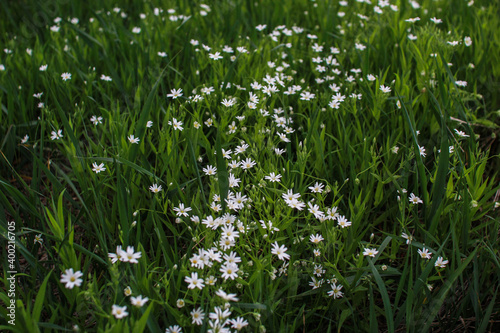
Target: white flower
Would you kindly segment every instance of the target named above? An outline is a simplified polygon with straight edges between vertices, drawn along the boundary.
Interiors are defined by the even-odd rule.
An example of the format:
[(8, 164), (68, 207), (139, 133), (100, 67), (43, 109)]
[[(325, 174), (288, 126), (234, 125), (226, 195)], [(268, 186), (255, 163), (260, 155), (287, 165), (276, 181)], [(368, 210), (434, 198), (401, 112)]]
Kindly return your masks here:
[(424, 259), (431, 259), (432, 253), (429, 253), (429, 250), (424, 247), (421, 251), (419, 248), (418, 252), (420, 256)]
[(366, 46), (362, 44), (356, 43), (355, 44), (355, 48), (362, 51), (367, 48), (366, 47)]
[(420, 20), (420, 18), (418, 17), (414, 17), (416, 18), (410, 18), (404, 21), (408, 22), (413, 23), (414, 23)]
[(60, 281), (61, 283), (65, 283), (65, 287), (69, 289), (71, 289), (75, 286), (80, 286), (83, 281), (81, 278), (84, 274), (80, 271), (78, 271), (74, 272), (72, 268), (68, 269), (66, 269), (64, 274), (61, 275), (61, 279)]
[(308, 101), (314, 98), (315, 98), (315, 94), (305, 91), (300, 94), (301, 98), (299, 99), (303, 100)]
[(188, 276), (185, 277), (185, 282), (189, 284), (187, 288), (192, 289), (197, 288), (201, 290), (205, 286), (203, 282), (205, 281), (201, 278), (198, 278), (198, 274), (197, 272), (193, 272), (190, 277)]
[(172, 89), (170, 94), (167, 94), (167, 97), (169, 97), (173, 99), (175, 99), (183, 95), (182, 93), (182, 89), (177, 89), (179, 90), (173, 89)]
[(183, 126), (183, 122), (181, 121), (179, 121), (175, 118), (173, 118), (173, 120), (168, 122), (169, 125), (173, 126), (174, 130), (178, 130), (182, 131), (183, 129), (182, 124)]
[(62, 129), (61, 129), (56, 132), (57, 131), (52, 131), (51, 134), (51, 140), (57, 140), (63, 137), (62, 133)]
[(107, 75), (102, 74), (100, 78), (101, 80), (106, 81), (112, 81), (112, 78), (109, 76), (105, 76)]
[(119, 244), (116, 249), (116, 253), (108, 253), (108, 256), (111, 260), (112, 264), (116, 263), (119, 259), (121, 262), (122, 253), (123, 253), (121, 244), (120, 246)]
[(221, 289), (219, 289), (216, 293), (216, 295), (224, 299), (225, 301), (238, 302), (239, 300), (236, 296), (236, 294), (228, 294)]
[(130, 296), (132, 294), (132, 290), (130, 286), (127, 286), (124, 290), (124, 295), (126, 296)]
[(424, 157), (426, 156), (425, 147), (421, 146), (423, 147), (419, 146), (419, 154)]
[(465, 37), (464, 38), (464, 42), (467, 47), (471, 46), (472, 45), (472, 41), (471, 37), (467, 36)]
[(209, 277), (205, 279), (205, 283), (208, 285), (215, 285), (215, 284), (217, 280), (217, 278), (216, 278), (213, 275), (209, 276)]
[(201, 325), (202, 325), (205, 315), (202, 309), (200, 308), (196, 309), (193, 309), (190, 314), (191, 314), (192, 318), (192, 324)]
[(92, 169), (95, 173), (99, 173), (106, 170), (105, 166), (104, 168), (104, 163), (102, 163), (99, 165), (98, 166), (96, 162), (94, 162), (93, 165), (93, 169)]
[[(224, 323), (225, 321), (223, 320), (231, 315), (231, 311), (228, 309), (222, 310), (221, 307), (215, 307), (213, 312), (209, 314), (209, 318), (219, 322), (222, 323)], [(219, 332), (221, 331), (216, 331)]]
[(279, 133), (279, 132), (277, 133), (281, 140), (285, 142), (290, 142), (292, 141), (285, 136), (287, 135), (283, 133)]
[(321, 234), (317, 234), (315, 235), (311, 235), (310, 237), (310, 241), (315, 244), (317, 244), (324, 240), (324, 239)]
[(176, 215), (179, 216), (185, 216), (185, 217), (189, 216), (189, 213), (187, 213), (193, 209), (190, 207), (184, 207), (184, 204), (180, 202), (178, 207), (174, 207), (173, 210), (176, 211)]
[(323, 191), (324, 185), (320, 183), (316, 182), (314, 186), (308, 187), (311, 191), (311, 192), (316, 193), (322, 193)]
[(312, 281), (308, 283), (310, 284), (309, 285), (314, 289), (318, 289), (317, 288), (321, 287), (324, 281), (323, 279), (319, 280), (318, 280), (314, 277), (312, 277)]
[(437, 267), (444, 268), (449, 262), (448, 260), (444, 260), (444, 258), (442, 257), (438, 257), (438, 258), (435, 263), (436, 268)]
[(423, 203), (423, 201), (418, 197), (413, 194), (415, 193), (411, 193), (409, 198), (409, 202), (412, 204), (416, 204)]
[[(231, 106), (235, 105), (236, 101), (236, 99), (235, 98), (231, 98), (229, 99), (223, 99), (221, 103), (222, 104), (227, 107), (231, 107)], [(233, 124), (234, 126), (234, 122), (233, 120)], [(234, 134), (234, 131), (233, 132)]]
[(137, 296), (139, 297), (132, 297), (130, 298), (132, 305), (136, 306), (137, 307), (141, 307), (149, 300), (148, 297), (143, 298), (142, 295)]
[(272, 182), (279, 182), (282, 176), (278, 174), (277, 175), (273, 172), (271, 172), (269, 176), (265, 176), (265, 180), (266, 179)]
[(365, 248), (363, 254), (365, 256), (375, 257), (378, 252), (375, 248)]
[(46, 71), (48, 66), (47, 64), (45, 65), (40, 66), (39, 70), (42, 71)]
[(345, 216), (341, 215), (337, 217), (338, 225), (342, 227), (343, 228), (347, 227), (352, 225), (352, 222), (348, 221), (346, 217), (345, 219)]
[(149, 187), (150, 191), (154, 193), (158, 193), (158, 192), (162, 191), (162, 186), (160, 185), (158, 186), (157, 184), (153, 184), (153, 185)]
[(220, 272), (223, 272), (222, 276), (226, 281), (229, 277), (230, 278), (233, 280), (237, 277), (237, 273), (239, 270), (238, 266), (235, 264), (228, 264), (226, 265), (222, 265), (220, 269)]
[(126, 312), (127, 308), (127, 306), (119, 307), (121, 306), (116, 305), (112, 305), (112, 315), (116, 316), (115, 317), (115, 318), (120, 319), (125, 317), (128, 316), (128, 312)]
[(403, 232), (401, 235), (405, 240), (406, 238), (406, 244), (410, 244), (411, 243), (413, 239), (412, 235), (409, 235)]
[(43, 243), (42, 234), (37, 234), (39, 235), (35, 235), (34, 242), (34, 244), (39, 243), (41, 245)]
[(140, 140), (139, 138), (135, 138), (134, 135), (129, 135), (128, 139), (130, 143), (137, 144), (138, 144)]
[(384, 93), (388, 93), (391, 92), (391, 88), (387, 86), (382, 85), (378, 88)]
[(457, 130), (458, 129), (454, 129), (454, 130), (458, 136), (462, 137), (463, 138), (469, 137), (469, 135), (465, 134), (465, 132)]
[(325, 272), (325, 271), (320, 263), (319, 265), (315, 265), (313, 272), (313, 274), (319, 277), (321, 277)]
[(256, 165), (256, 162), (251, 160), (251, 158), (247, 158), (246, 160), (240, 162), (240, 167), (243, 169), (249, 169)]
[(139, 27), (135, 27), (132, 29), (132, 33), (139, 34), (141, 32), (141, 28)]
[(62, 73), (61, 76), (62, 80), (65, 81), (69, 80), (71, 79), (71, 75), (73, 74), (69, 73), (65, 72), (66, 73)]
[(223, 58), (224, 57), (220, 55), (220, 52), (216, 52), (213, 54), (210, 53), (209, 56), (209, 58), (214, 60), (218, 60)]
[(284, 245), (279, 246), (277, 242), (276, 242), (272, 244), (273, 249), (272, 247), (271, 253), (277, 255), (280, 260), (288, 260), (290, 259), (290, 255), (286, 253), (287, 249)]
[(335, 206), (331, 208), (327, 208), (326, 219), (330, 220), (334, 220), (338, 219), (339, 215), (338, 211), (337, 213), (338, 207)]
[(329, 297), (330, 296), (333, 296), (335, 300), (337, 298), (341, 298), (343, 297), (343, 293), (340, 290), (344, 287), (341, 285), (336, 285), (334, 282), (331, 286), (332, 290), (327, 293)]
[(90, 118), (90, 120), (94, 125), (98, 125), (98, 124), (102, 123), (103, 118), (100, 116), (98, 117), (94, 115)]
[(173, 326), (168, 327), (165, 332), (166, 333), (182, 333), (182, 329), (181, 327), (177, 325), (173, 325)]
[(216, 167), (209, 165), (205, 168), (203, 168), (203, 173), (204, 171), (205, 175), (207, 175), (212, 176), (210, 175), (215, 175), (217, 170)]
[(231, 327), (239, 331), (249, 324), (248, 323), (247, 320), (246, 320), (241, 317), (237, 317), (236, 319), (230, 319)]
[(308, 211), (315, 216), (315, 218), (321, 219), (319, 218), (324, 218), (324, 214), (323, 212), (319, 210), (319, 206), (315, 204), (314, 205), (309, 202), (308, 205), (309, 206)]
[(127, 249), (127, 251), (124, 251), (120, 249), (120, 261), (124, 262), (128, 262), (136, 264), (138, 263), (138, 260), (137, 259), (141, 258), (141, 252), (134, 252), (134, 247), (132, 246), (128, 246)]
[(183, 308), (185, 305), (185, 301), (182, 299), (178, 299), (176, 302), (176, 306), (179, 308)]

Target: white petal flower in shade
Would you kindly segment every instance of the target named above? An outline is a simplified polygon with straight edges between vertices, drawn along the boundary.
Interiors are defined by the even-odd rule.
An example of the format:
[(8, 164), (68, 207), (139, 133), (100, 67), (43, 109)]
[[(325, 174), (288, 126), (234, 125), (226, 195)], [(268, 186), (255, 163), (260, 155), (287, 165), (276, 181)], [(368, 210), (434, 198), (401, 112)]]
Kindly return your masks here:
[(238, 295), (234, 294), (229, 294), (225, 292), (221, 289), (219, 289), (216, 293), (216, 295), (224, 299), (225, 301), (238, 302), (239, 300), (236, 296)]
[(138, 144), (140, 140), (139, 138), (135, 138), (135, 136), (134, 135), (130, 135), (126, 138), (128, 138), (129, 142), (134, 144)]
[(186, 276), (185, 278), (185, 282), (188, 283), (188, 287), (189, 289), (193, 289), (197, 288), (201, 290), (205, 286), (204, 284), (204, 280), (200, 278), (198, 278), (198, 274), (197, 272), (193, 272), (192, 274), (191, 272), (191, 276)]
[(137, 307), (142, 307), (149, 300), (148, 297), (144, 297), (143, 299), (142, 295), (137, 296), (139, 297), (133, 297), (133, 295), (130, 299), (132, 304), (133, 305)]
[(429, 249), (428, 249), (424, 247), (424, 249), (423, 247), (421, 251), (419, 248), (418, 252), (420, 256), (424, 259), (431, 259), (432, 255), (433, 254), (429, 252)]
[(442, 257), (438, 257), (435, 263), (435, 265), (436, 267), (445, 268), (446, 266), (449, 262), (448, 260), (444, 260), (444, 258)]
[(337, 298), (341, 298), (343, 297), (343, 293), (340, 290), (344, 287), (341, 285), (336, 285), (334, 282), (331, 286), (332, 290), (327, 293), (329, 297), (330, 296), (333, 296), (335, 300)]
[(280, 260), (288, 260), (290, 259), (290, 255), (286, 253), (287, 249), (284, 245), (279, 246), (277, 242), (276, 242), (272, 244), (273, 249), (272, 247), (271, 253), (277, 255)]
[(378, 252), (375, 248), (365, 248), (363, 254), (365, 256), (375, 257)]
[(126, 312), (127, 308), (127, 306), (119, 307), (121, 306), (116, 305), (112, 305), (112, 315), (116, 317), (114, 318), (120, 319), (125, 317), (128, 316), (128, 312)]
[(120, 249), (120, 261), (124, 262), (128, 262), (136, 264), (138, 263), (138, 260), (137, 259), (141, 258), (141, 253), (143, 252), (135, 252), (133, 246), (128, 246), (126, 251), (124, 251)]
[(95, 173), (99, 173), (106, 170), (105, 166), (104, 168), (104, 163), (102, 163), (98, 165), (97, 164), (95, 161), (93, 164), (92, 172), (93, 170)]
[(65, 72), (66, 73), (62, 73), (61, 76), (62, 80), (64, 81), (71, 80), (71, 75), (73, 74), (69, 73)]
[(60, 282), (65, 284), (65, 288), (71, 289), (75, 286), (80, 286), (83, 281), (81, 278), (84, 274), (80, 271), (78, 271), (74, 272), (72, 268), (64, 270), (66, 272), (62, 274)]
[(154, 184), (149, 187), (150, 191), (154, 193), (158, 193), (158, 192), (162, 191), (162, 186), (160, 185)]
[(201, 325), (203, 324), (203, 321), (205, 317), (205, 315), (202, 309), (200, 308), (196, 308), (198, 309), (193, 309), (190, 314), (191, 314), (192, 320), (192, 324)]
[(409, 198), (409, 202), (412, 204), (419, 204), (424, 202), (418, 197), (413, 194), (415, 193), (411, 193)]

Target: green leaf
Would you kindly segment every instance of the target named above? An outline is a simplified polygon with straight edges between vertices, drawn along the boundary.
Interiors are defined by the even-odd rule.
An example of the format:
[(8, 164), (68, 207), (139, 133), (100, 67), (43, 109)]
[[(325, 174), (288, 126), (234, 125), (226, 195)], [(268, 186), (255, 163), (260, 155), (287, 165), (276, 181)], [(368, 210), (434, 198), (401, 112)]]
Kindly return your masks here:
[[(136, 128), (136, 136), (142, 140), (143, 140), (144, 135), (146, 128), (147, 123), (149, 119), (149, 114), (152, 107), (152, 103), (159, 85), (164, 75), (166, 68), (165, 68), (160, 75), (151, 90), (141, 111), (140, 117), (137, 123)], [(132, 145), (129, 155), (129, 159), (132, 161), (136, 160), (138, 152), (140, 145)]]
[(381, 277), (373, 263), (371, 259), (372, 258), (368, 258), (368, 262), (370, 266), (373, 275), (375, 279), (381, 295), (383, 302), (385, 311), (385, 315), (387, 323), (387, 328), (388, 332), (394, 332), (394, 320), (392, 308), (386, 287), (385, 286), (384, 282)]
[(448, 293), (452, 287), (456, 279), (461, 276), (462, 273), (476, 254), (478, 248), (476, 248), (467, 258), (466, 260), (462, 262), (460, 266), (450, 275), (441, 288), (438, 295), (432, 299), (431, 303), (429, 307), (422, 316), (422, 320), (424, 321), (424, 325), (421, 331), (423, 332), (427, 332), (432, 324), (442, 305)]
[(495, 303), (497, 295), (499, 289), (497, 289), (490, 303), (487, 308), (485, 313), (480, 323), (480, 325), (477, 331), (477, 333), (484, 333), (486, 330), (490, 322), (489, 320), (491, 316), (494, 306), (499, 304)]
[(41, 285), (36, 297), (32, 314), (32, 318), (34, 322), (39, 322), (40, 317), (45, 296), (46, 288), (52, 271), (50, 271), (46, 276), (44, 280)]
[(436, 214), (446, 192), (445, 184), (449, 166), (449, 156), (448, 131), (443, 113), (438, 102), (433, 93), (429, 89), (429, 94), (434, 102), (434, 103), (439, 111), (441, 126), (441, 144), (439, 156), (438, 168), (435, 174), (435, 182), (432, 188), (432, 206), (427, 221), (429, 221), (427, 228), (430, 234), (434, 235), (436, 231), (440, 214)]
[(217, 170), (218, 178), (219, 192), (223, 211), (225, 210), (226, 204), (226, 200), (228, 193), (229, 189), (229, 185), (228, 174), (226, 167), (226, 163), (222, 154), (222, 148), (220, 140), (221, 140), (220, 135), (219, 129), (217, 132), (215, 148), (217, 157), (216, 155)]
[(154, 304), (153, 301), (144, 312), (141, 317), (135, 324), (133, 328), (133, 332), (135, 333), (139, 333), (143, 332), (147, 322), (149, 315), (153, 308)]

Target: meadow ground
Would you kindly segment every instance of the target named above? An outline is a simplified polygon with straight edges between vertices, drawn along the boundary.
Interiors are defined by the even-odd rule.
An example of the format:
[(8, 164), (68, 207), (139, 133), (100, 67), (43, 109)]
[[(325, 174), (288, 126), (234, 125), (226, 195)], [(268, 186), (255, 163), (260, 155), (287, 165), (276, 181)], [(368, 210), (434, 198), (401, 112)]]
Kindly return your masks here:
[(500, 83), (500, 2), (481, 0), (214, 1), (96, 1), (42, 0), (0, 2), (0, 225), (2, 256), (0, 330), (19, 332), (429, 332), (492, 332), (500, 330), (500, 187), (499, 183)]

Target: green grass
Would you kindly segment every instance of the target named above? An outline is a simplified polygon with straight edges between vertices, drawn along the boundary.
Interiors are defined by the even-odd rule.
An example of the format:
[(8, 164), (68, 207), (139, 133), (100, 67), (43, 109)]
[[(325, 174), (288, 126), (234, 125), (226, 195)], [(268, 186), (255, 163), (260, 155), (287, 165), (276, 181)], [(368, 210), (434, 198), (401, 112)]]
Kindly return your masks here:
[[(419, 1), (420, 7), (406, 1), (389, 1), (394, 7), (350, 1), (347, 7), (335, 1), (219, 1), (205, 4), (192, 1), (130, 1), (119, 10), (112, 3), (48, 0), (36, 2), (2, 1), (0, 51), (0, 229), (3, 249), (8, 250), (9, 222), (15, 221), (16, 323), (12, 325), (5, 305), (0, 308), (0, 330), (19, 332), (48, 332), (74, 330), (104, 332), (166, 332), (179, 325), (183, 332), (209, 331), (218, 307), (227, 307), (231, 321), (241, 316), (248, 324), (242, 332), (359, 332), (496, 331), (500, 326), (498, 291), (500, 273), (499, 218), (500, 34), (499, 4), (494, 1)], [(0, 304), (10, 305), (8, 255), (4, 255)], [(224, 255), (233, 252), (241, 261), (233, 278), (223, 278)], [(119, 246), (142, 252), (135, 263), (109, 258)], [(68, 268), (82, 273), (80, 285), (70, 289), (60, 278)], [(189, 280), (195, 272), (202, 279), (217, 278), (213, 284), (191, 290)], [(231, 224), (239, 234), (231, 247), (225, 248), (223, 235)], [(213, 258), (196, 268), (191, 261), (212, 248)], [(132, 298), (141, 295), (150, 299), (141, 307), (132, 306)], [(112, 311), (114, 306), (127, 306), (128, 315), (121, 318)], [(221, 289), (239, 298), (228, 302), (215, 293)], [(201, 308), (205, 318), (194, 324), (191, 311)], [(270, 86), (273, 81), (278, 92), (267, 92), (253, 83)], [(286, 193), (301, 194), (293, 204), (285, 200)], [(288, 259), (275, 251), (277, 246), (285, 246)], [(432, 254), (429, 260), (419, 254), (425, 247)], [(208, 165), (216, 168), (216, 175), (206, 175)], [(155, 194), (149, 189), (154, 183), (163, 189)], [(183, 89), (180, 97), (172, 98), (173, 89)], [(210, 216), (221, 226), (209, 228)], [(323, 239), (314, 244), (309, 238), (316, 234)], [(91, 116), (102, 117), (100, 124), (92, 123)], [(332, 285), (343, 287), (332, 297)], [(94, 173), (94, 163), (106, 169)], [(449, 262), (441, 269), (438, 257)], [(64, 81), (61, 74), (71, 73), (71, 79)], [(258, 99), (252, 107), (250, 91)], [(135, 144), (128, 139), (131, 135), (140, 140)], [(51, 139), (61, 129), (63, 137)], [(217, 51), (224, 58), (212, 60)], [(272, 182), (271, 173), (282, 176)]]

